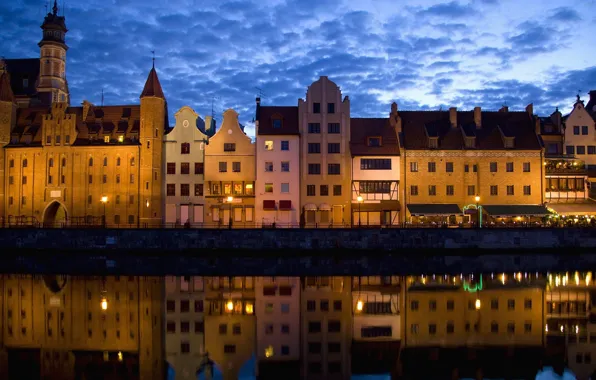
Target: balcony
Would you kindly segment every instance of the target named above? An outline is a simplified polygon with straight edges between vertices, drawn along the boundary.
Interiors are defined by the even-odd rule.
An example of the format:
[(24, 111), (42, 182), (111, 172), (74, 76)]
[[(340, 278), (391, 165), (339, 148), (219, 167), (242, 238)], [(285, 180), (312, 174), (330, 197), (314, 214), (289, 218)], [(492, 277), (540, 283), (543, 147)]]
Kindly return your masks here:
[(587, 175), (587, 169), (585, 164), (583, 161), (572, 158), (557, 158), (555, 159), (547, 159), (545, 162), (545, 171), (547, 175), (557, 174), (570, 175)]

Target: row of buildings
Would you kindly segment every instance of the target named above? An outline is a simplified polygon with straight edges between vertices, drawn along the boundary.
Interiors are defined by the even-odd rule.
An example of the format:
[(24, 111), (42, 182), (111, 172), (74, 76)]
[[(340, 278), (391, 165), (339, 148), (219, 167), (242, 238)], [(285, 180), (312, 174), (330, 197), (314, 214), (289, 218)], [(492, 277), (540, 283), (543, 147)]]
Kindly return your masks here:
[[(352, 375), (391, 374), (393, 378), (440, 378), (453, 373), (459, 378), (476, 378), (480, 370), (486, 378), (533, 378), (545, 357), (564, 357), (579, 380), (587, 380), (596, 367), (592, 359), (596, 354), (596, 289), (591, 272), (558, 274), (506, 273), (479, 275), (451, 275), (332, 277), (174, 277), (159, 278), (126, 276), (94, 277), (0, 275), (0, 378), (61, 379), (93, 378), (162, 379), (169, 367), (170, 379), (208, 378), (313, 379), (349, 379)], [(419, 363), (434, 363), (422, 368)]]
[(470, 110), (400, 111), (394, 102), (386, 118), (352, 118), (349, 98), (326, 76), (314, 82), (296, 106), (265, 106), (257, 98), (255, 114), (256, 140), (251, 139), (243, 130), (235, 110), (226, 110), (218, 130), (212, 117), (202, 118), (188, 106), (178, 110), (173, 128), (169, 123), (167, 103), (154, 66), (140, 94), (140, 104), (116, 106), (93, 105), (85, 100), (80, 107), (71, 107), (66, 70), (65, 20), (56, 6), (44, 18), (39, 58), (0, 60), (0, 143), (3, 147), (0, 164), (0, 215), (4, 224), (104, 224), (118, 226), (166, 226), (241, 227), (268, 226), (291, 227), (377, 225), (389, 226), (404, 223), (465, 223), (489, 217), (489, 223), (542, 221), (554, 211), (561, 216), (592, 216), (596, 210), (588, 195), (596, 174), (590, 174), (589, 167), (596, 165), (596, 91), (592, 91), (587, 105), (578, 97), (570, 114), (565, 117), (557, 110), (547, 117), (537, 117), (531, 104), (521, 113), (504, 107), (497, 111)]

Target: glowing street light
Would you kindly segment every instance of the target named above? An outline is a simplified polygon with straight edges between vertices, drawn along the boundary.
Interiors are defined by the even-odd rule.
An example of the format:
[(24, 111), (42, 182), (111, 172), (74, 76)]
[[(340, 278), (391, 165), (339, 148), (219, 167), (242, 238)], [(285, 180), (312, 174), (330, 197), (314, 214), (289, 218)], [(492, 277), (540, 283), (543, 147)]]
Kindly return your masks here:
[(234, 307), (233, 301), (231, 300), (229, 300), (226, 304), (226, 308), (228, 312), (232, 312)]
[(359, 312), (363, 310), (363, 302), (362, 300), (358, 300), (356, 306), (356, 310), (359, 311)]
[(475, 309), (478, 310), (481, 308), (481, 303), (480, 299), (476, 299), (475, 302)]
[(358, 225), (360, 228), (361, 224), (361, 205), (363, 201), (363, 197), (359, 195), (360, 196), (357, 196), (358, 208), (358, 212), (359, 218)]
[(478, 228), (482, 228), (482, 213), (479, 203), (481, 199), (479, 195), (478, 195), (474, 197), (476, 204), (477, 221), (478, 223)]
[(103, 223), (104, 229), (106, 226), (106, 205), (108, 201), (108, 197), (107, 196), (103, 196), (101, 197), (101, 201), (103, 204)]
[(106, 297), (104, 295), (101, 299), (100, 305), (102, 310), (105, 311), (108, 309), (108, 302)]
[(232, 205), (234, 198), (233, 196), (229, 196), (227, 197), (227, 201), (229, 204), (229, 229), (232, 229)]

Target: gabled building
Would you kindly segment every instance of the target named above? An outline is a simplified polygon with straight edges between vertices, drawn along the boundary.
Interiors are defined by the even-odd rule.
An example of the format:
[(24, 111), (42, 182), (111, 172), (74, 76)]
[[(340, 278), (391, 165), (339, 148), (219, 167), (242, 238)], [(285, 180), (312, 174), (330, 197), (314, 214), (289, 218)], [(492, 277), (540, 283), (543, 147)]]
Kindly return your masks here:
[(483, 112), (478, 106), (472, 111), (462, 112), (453, 107), (446, 111), (398, 111), (397, 122), (398, 133), (403, 133), (403, 148), (401, 158), (405, 177), (401, 197), (407, 206), (407, 222), (449, 224), (478, 221), (476, 208), (479, 204), (492, 223), (531, 221), (549, 214), (544, 205), (544, 180), (543, 149), (538, 138), (540, 123), (533, 113), (533, 108), (530, 104), (524, 112), (510, 112), (505, 106), (498, 112)]
[[(204, 220), (205, 191), (204, 186), (204, 178), (205, 168), (204, 164), (205, 148), (208, 142), (208, 137), (199, 129), (198, 125), (200, 118), (198, 114), (186, 105), (175, 114), (177, 124), (164, 136), (165, 165), (163, 169), (164, 176), (165, 212), (165, 226), (169, 227), (185, 225), (196, 227), (202, 227)], [(211, 116), (207, 116), (204, 124), (211, 125)]]
[(596, 166), (596, 124), (595, 120), (596, 116), (596, 91), (590, 91), (590, 100), (587, 106), (584, 106), (584, 102), (578, 95), (572, 111), (565, 119), (565, 154), (569, 156), (573, 156), (584, 161), (589, 167)]
[[(391, 225), (397, 225), (401, 222), (400, 211), (399, 191), (401, 170), (400, 165), (400, 150), (395, 118), (351, 118), (351, 129), (350, 149), (352, 157), (352, 175), (351, 198), (353, 219), (352, 217), (352, 227)], [(397, 105), (393, 103), (391, 116), (397, 117)]]
[(300, 222), (300, 135), (298, 121), (298, 107), (260, 106), (260, 98), (257, 98), (255, 127), (256, 131), (256, 182), (255, 199), (256, 225), (283, 227), (298, 227)]
[(255, 145), (239, 126), (238, 115), (233, 109), (229, 109), (224, 112), (221, 128), (209, 139), (209, 143), (205, 149), (205, 163), (206, 211), (205, 220), (206, 226), (214, 227), (245, 228), (254, 226), (255, 220), (254, 210), (255, 206)]
[(322, 76), (308, 87), (305, 101), (301, 98), (298, 103), (299, 121), (299, 127), (301, 138), (301, 188), (302, 224), (308, 227), (320, 227), (349, 226), (351, 218), (351, 156), (349, 151), (350, 135), (350, 99), (346, 96), (342, 101), (342, 94), (340, 88), (326, 77)]

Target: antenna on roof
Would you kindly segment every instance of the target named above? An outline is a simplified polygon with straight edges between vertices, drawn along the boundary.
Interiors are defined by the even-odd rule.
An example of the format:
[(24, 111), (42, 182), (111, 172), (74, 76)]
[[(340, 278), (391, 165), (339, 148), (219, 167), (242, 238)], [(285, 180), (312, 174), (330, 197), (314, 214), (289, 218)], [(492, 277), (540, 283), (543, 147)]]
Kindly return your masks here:
[(152, 66), (154, 69), (155, 65), (155, 52), (153, 49), (151, 52), (153, 56), (152, 59)]
[(217, 98), (219, 100), (220, 98), (214, 95), (212, 96), (212, 100), (211, 115), (213, 120), (217, 120), (215, 118), (215, 108), (214, 103)]
[(101, 94), (101, 107), (103, 107), (104, 103), (104, 92), (102, 87)]
[(266, 95), (262, 90), (262, 89), (258, 87), (253, 87), (258, 91), (257, 96), (260, 98), (262, 98), (266, 96)]

